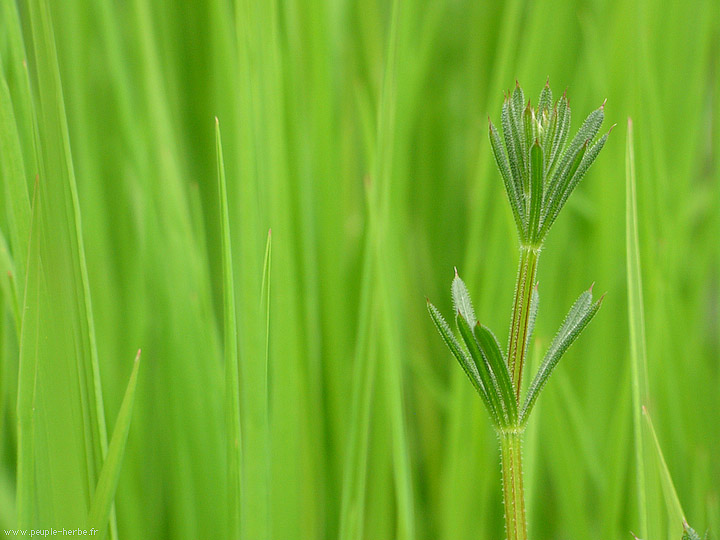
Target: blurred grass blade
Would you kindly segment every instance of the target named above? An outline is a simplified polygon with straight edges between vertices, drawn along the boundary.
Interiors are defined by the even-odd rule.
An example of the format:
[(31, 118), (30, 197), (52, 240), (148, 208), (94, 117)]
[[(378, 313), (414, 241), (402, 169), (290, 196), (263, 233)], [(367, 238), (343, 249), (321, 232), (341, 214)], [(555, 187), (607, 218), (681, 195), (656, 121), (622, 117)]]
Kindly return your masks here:
[(648, 397), (644, 307), (643, 302), (637, 210), (635, 160), (633, 141), (633, 129), (632, 120), (628, 117), (626, 153), (626, 254), (628, 297), (628, 317), (630, 336), (630, 346), (632, 373), (633, 418), (635, 447), (636, 484), (638, 501), (639, 523), (639, 537), (646, 538), (648, 533), (648, 523), (647, 482), (644, 459), (646, 443), (643, 431), (641, 414)]
[(659, 474), (663, 493), (669, 518), (669, 522), (670, 532), (673, 537), (678, 537), (682, 531), (683, 525), (686, 522), (684, 513), (677, 493), (668, 467), (666, 462), (650, 415), (645, 406), (641, 406), (645, 421), (653, 440), (656, 453)]
[(218, 180), (218, 190), (220, 207), (223, 281), (224, 345), (225, 379), (225, 408), (227, 448), (228, 486), (228, 510), (227, 539), (239, 538), (240, 528), (241, 481), (240, 476), (242, 457), (240, 410), (240, 397), (235, 294), (233, 267), (225, 169), (219, 121), (216, 116), (215, 123), (216, 157)]
[(99, 530), (98, 539), (103, 540), (108, 529), (108, 524), (122, 467), (123, 459), (131, 421), (137, 383), (141, 352), (138, 350), (124, 397), (118, 415), (108, 449), (106, 460), (100, 472), (98, 483), (90, 508), (87, 527)]
[(41, 270), (39, 240), (40, 229), (38, 203), (38, 183), (36, 179), (31, 210), (31, 226), (28, 241), (28, 260), (20, 339), (17, 405), (17, 448), (16, 499), (19, 527), (26, 528), (31, 526), (35, 509), (35, 449), (36, 389), (39, 349), (40, 321), (40, 276)]

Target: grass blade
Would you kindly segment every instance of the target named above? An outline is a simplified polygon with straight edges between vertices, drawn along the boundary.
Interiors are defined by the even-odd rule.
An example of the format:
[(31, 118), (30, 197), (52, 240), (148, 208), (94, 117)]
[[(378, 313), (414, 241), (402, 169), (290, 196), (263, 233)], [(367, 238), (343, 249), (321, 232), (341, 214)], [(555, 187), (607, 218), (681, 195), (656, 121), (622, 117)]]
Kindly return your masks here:
[(98, 483), (90, 508), (88, 520), (88, 527), (99, 530), (98, 539), (103, 540), (108, 529), (108, 524), (122, 467), (124, 453), (130, 426), (139, 370), (141, 351), (138, 350), (124, 397), (118, 415), (108, 449), (106, 460), (100, 472)]
[(645, 319), (644, 315), (637, 212), (635, 163), (632, 120), (628, 117), (626, 155), (626, 252), (628, 299), (628, 316), (630, 335), (632, 378), (633, 420), (635, 444), (635, 458), (639, 521), (638, 533), (643, 538), (647, 536), (648, 524), (647, 482), (644, 459), (646, 442), (644, 438), (641, 415), (642, 407), (648, 400), (646, 347), (645, 334)]
[(218, 177), (218, 190), (220, 207), (223, 281), (224, 345), (225, 379), (225, 409), (228, 479), (228, 510), (227, 539), (239, 538), (240, 528), (241, 479), (242, 449), (240, 413), (240, 400), (237, 329), (234, 279), (225, 170), (219, 120), (215, 117), (216, 158)]

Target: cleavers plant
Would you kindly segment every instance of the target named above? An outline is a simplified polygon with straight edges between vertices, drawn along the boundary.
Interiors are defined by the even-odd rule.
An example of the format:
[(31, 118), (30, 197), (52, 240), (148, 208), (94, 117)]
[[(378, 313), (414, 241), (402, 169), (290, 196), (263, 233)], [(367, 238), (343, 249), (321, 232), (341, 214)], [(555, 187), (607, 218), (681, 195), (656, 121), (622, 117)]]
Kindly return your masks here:
[(525, 396), (521, 396), (523, 368), (538, 309), (538, 293), (535, 280), (539, 255), (546, 235), (570, 195), (589, 168), (606, 142), (609, 132), (593, 143), (604, 119), (604, 104), (587, 117), (576, 135), (567, 143), (570, 127), (570, 108), (566, 93), (554, 104), (548, 82), (540, 93), (537, 108), (526, 102), (520, 84), (504, 100), (501, 117), (504, 145), (495, 126), (489, 121), (490, 142), (505, 188), (517, 229), (520, 247), (520, 257), (507, 351), (503, 353), (495, 335), (477, 320), (467, 288), (456, 271), (451, 290), (459, 339), (434, 305), (428, 301), (429, 312), (442, 337), (477, 391), (489, 413), (500, 439), (505, 520), (508, 540), (527, 540), (523, 483), (521, 443), (528, 418), (541, 391), (562, 356), (597, 312), (603, 299), (593, 301), (592, 288), (582, 293), (571, 308), (549, 348)]

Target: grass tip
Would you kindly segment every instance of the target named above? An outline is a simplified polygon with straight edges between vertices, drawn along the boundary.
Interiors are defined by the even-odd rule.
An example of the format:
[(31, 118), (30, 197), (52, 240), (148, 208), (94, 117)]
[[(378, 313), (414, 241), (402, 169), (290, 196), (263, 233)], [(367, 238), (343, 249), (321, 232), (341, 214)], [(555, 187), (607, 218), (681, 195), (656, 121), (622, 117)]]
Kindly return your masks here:
[(629, 129), (631, 129), (633, 124), (632, 119), (632, 118), (628, 116), (627, 121), (627, 125)]
[(588, 292), (592, 293), (593, 289), (595, 285), (595, 282), (593, 281), (588, 290)]
[(269, 228), (268, 231), (268, 237), (271, 237), (272, 235), (272, 228)]
[(135, 358), (134, 363), (138, 363), (140, 359), (142, 351), (140, 347), (138, 350)]
[(547, 75), (546, 80), (545, 88), (549, 88), (549, 75)]
[(458, 271), (456, 266), (454, 266), (454, 271), (455, 277), (459, 277)]
[(617, 123), (614, 123), (611, 127), (610, 125), (609, 131), (608, 129), (607, 135), (609, 135), (617, 125)]
[(218, 116), (215, 116), (214, 119), (215, 119), (215, 123), (216, 127), (219, 127), (219, 120)]
[(607, 102), (607, 98), (605, 98), (600, 107), (601, 110), (604, 110), (605, 106)]

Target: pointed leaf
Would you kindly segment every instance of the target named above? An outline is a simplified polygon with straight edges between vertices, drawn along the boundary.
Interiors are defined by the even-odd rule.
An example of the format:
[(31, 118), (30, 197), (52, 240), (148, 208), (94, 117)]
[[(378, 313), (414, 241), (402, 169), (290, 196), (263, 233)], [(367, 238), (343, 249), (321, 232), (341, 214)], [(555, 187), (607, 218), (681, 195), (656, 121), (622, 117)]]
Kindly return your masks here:
[(522, 192), (518, 190), (518, 186), (515, 184), (507, 157), (503, 149), (499, 134), (492, 122), (489, 122), (489, 126), (490, 140), (495, 160), (504, 182), (505, 188), (516, 225), (519, 233), (524, 237), (524, 208)]
[(522, 149), (517, 138), (515, 137), (513, 129), (513, 122), (511, 118), (513, 115), (511, 108), (510, 99), (506, 98), (502, 107), (501, 120), (505, 144), (509, 161), (510, 168), (517, 193), (523, 195), (523, 175), (524, 167), (522, 159)]
[(566, 186), (562, 187), (558, 194), (559, 198), (554, 205), (554, 209), (552, 215), (547, 215), (542, 227), (543, 231), (547, 232), (554, 222), (565, 204), (568, 198), (582, 179), (604, 146), (610, 132), (608, 132), (586, 152), (582, 156), (580, 163), (570, 171), (571, 176)]
[(451, 289), (454, 307), (456, 312), (460, 312), (470, 325), (474, 325), (476, 322), (474, 311), (468, 290), (465, 284), (458, 274), (456, 269), (454, 278)]
[(592, 141), (598, 133), (604, 119), (604, 105), (589, 114), (563, 154), (563, 156), (560, 161), (559, 170), (567, 168), (572, 161), (577, 152), (585, 143), (585, 141)]
[(542, 116), (543, 111), (551, 112), (552, 106), (552, 92), (549, 83), (549, 78), (545, 85), (540, 94), (538, 101), (538, 115)]
[(593, 304), (591, 291), (585, 291), (572, 306), (561, 327), (550, 346), (536, 375), (531, 384), (523, 406), (520, 418), (521, 424), (526, 423), (529, 415), (542, 389), (562, 356), (577, 338), (597, 312), (601, 304), (603, 297)]
[(557, 111), (557, 127), (554, 136), (548, 165), (548, 178), (550, 178), (553, 170), (559, 158), (561, 151), (565, 144), (569, 133), (571, 118), (571, 113), (568, 101), (566, 95), (563, 95), (556, 105)]
[(462, 348), (449, 326), (436, 307), (428, 301), (427, 304), (428, 310), (433, 321), (441, 336), (482, 399), (489, 412), (493, 417), (492, 406), (490, 402), (488, 393), (485, 388), (476, 367), (468, 355)]
[(136, 390), (141, 351), (138, 350), (128, 384), (118, 415), (115, 427), (110, 442), (106, 459), (101, 470), (96, 489), (91, 504), (88, 520), (88, 527), (99, 530), (98, 537), (101, 540), (107, 532), (111, 509), (120, 475), (124, 452), (129, 430)]
[(504, 407), (508, 414), (511, 425), (515, 424), (517, 420), (517, 404), (508, 367), (501, 351), (500, 346), (496, 338), (490, 329), (479, 323), (474, 327), (474, 334), (483, 356), (488, 363), (498, 383)]
[(502, 393), (498, 382), (487, 359), (482, 354), (478, 343), (469, 324), (462, 314), (458, 313), (457, 322), (458, 328), (472, 360), (485, 388), (486, 388), (491, 406), (490, 413), (497, 426), (508, 426), (510, 422), (509, 414), (503, 404)]

